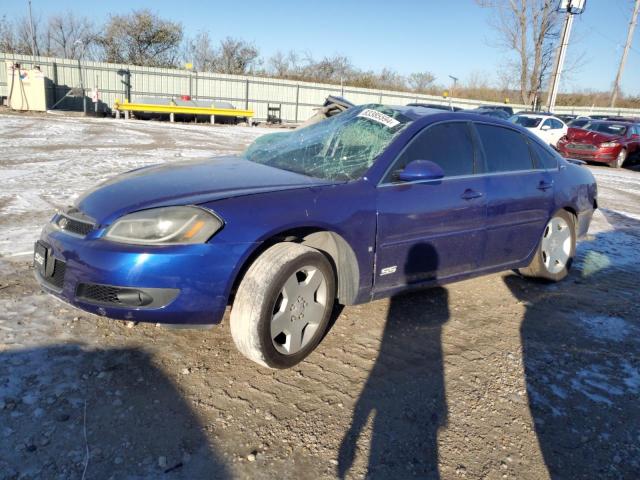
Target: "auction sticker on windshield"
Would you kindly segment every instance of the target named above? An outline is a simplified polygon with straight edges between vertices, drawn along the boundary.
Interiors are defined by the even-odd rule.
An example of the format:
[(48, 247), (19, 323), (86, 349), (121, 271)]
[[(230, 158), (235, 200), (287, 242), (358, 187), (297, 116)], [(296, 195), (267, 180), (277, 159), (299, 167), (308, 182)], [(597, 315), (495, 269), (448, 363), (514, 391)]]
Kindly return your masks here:
[(371, 109), (365, 109), (356, 116), (361, 117), (369, 119), (375, 121), (384, 125), (390, 128), (394, 127), (400, 123), (399, 121), (387, 115), (375, 110)]

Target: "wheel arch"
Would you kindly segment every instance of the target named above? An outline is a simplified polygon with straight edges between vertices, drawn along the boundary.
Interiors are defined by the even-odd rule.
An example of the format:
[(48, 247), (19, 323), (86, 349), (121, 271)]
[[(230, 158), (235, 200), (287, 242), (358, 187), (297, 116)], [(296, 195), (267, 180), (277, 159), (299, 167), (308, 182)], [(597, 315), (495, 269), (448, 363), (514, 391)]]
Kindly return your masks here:
[(336, 298), (342, 305), (349, 305), (354, 303), (359, 289), (360, 268), (354, 250), (344, 238), (336, 232), (316, 227), (298, 227), (276, 233), (263, 240), (245, 259), (235, 276), (229, 296), (230, 302), (250, 265), (266, 250), (277, 243), (286, 242), (299, 243), (316, 249), (323, 253), (329, 260), (336, 275), (336, 283), (337, 289)]
[(573, 206), (567, 205), (569, 206), (565, 206), (560, 210), (564, 210), (570, 213), (577, 219), (578, 215), (577, 211)]

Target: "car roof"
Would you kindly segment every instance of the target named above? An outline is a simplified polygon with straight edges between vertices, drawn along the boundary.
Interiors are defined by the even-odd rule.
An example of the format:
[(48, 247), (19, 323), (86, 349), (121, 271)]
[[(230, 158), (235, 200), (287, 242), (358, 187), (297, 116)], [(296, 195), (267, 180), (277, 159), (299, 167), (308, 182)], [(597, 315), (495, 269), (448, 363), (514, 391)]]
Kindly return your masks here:
[(462, 118), (480, 123), (502, 126), (517, 130), (528, 135), (530, 134), (526, 128), (511, 122), (506, 119), (502, 119), (494, 116), (481, 115), (470, 110), (453, 112), (433, 109), (424, 107), (415, 106), (405, 106), (385, 105), (399, 112), (415, 121), (421, 119), (425, 119), (433, 116), (435, 120), (459, 120)]
[(439, 114), (445, 114), (456, 113), (451, 111), (446, 110), (427, 107), (415, 105), (408, 105), (404, 106), (396, 105), (391, 105), (387, 106), (410, 118), (413, 120), (416, 120), (423, 117), (428, 115)]
[(622, 120), (618, 121), (619, 120), (601, 120), (597, 119), (589, 122), (589, 123), (594, 124), (598, 124), (598, 125), (602, 124), (611, 125), (619, 125), (621, 124), (626, 126), (629, 125), (636, 125), (636, 123), (634, 122)]
[(516, 114), (516, 116), (531, 118), (541, 119), (556, 118), (558, 118), (552, 115), (537, 114), (531, 113), (526, 113), (522, 114)]
[(548, 112), (538, 111), (528, 111), (524, 110), (522, 111), (516, 112), (515, 115), (535, 115), (548, 117), (549, 116), (553, 116), (553, 114)]

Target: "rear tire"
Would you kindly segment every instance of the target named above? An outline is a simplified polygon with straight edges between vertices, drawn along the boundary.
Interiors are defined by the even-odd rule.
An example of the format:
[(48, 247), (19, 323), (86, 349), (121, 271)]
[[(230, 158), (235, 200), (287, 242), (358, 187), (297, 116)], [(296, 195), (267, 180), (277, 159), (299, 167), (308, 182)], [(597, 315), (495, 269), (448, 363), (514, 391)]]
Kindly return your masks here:
[(566, 210), (559, 210), (547, 224), (544, 230), (535, 254), (530, 264), (526, 268), (518, 269), (523, 276), (545, 279), (555, 282), (562, 280), (567, 276), (575, 255), (576, 241), (576, 234), (575, 217)]
[(232, 337), (239, 351), (252, 361), (270, 368), (289, 368), (300, 362), (313, 351), (322, 338), (329, 322), (335, 299), (336, 289), (335, 274), (327, 258), (320, 251), (298, 244), (286, 242), (274, 245), (257, 258), (247, 271), (239, 286), (231, 312), (230, 323)]

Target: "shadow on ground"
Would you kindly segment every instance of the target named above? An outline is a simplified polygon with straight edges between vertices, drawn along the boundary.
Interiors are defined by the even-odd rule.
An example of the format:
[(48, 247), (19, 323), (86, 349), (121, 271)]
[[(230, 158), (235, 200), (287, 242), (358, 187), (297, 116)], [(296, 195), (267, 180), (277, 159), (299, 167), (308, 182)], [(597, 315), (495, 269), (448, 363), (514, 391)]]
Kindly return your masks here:
[(544, 461), (552, 479), (640, 478), (640, 357), (640, 311), (637, 296), (640, 274), (638, 248), (640, 244), (640, 222), (632, 218), (604, 211), (616, 230), (599, 234), (583, 246), (571, 276), (563, 282), (555, 285), (537, 284), (514, 275), (505, 278), (505, 282), (515, 297), (527, 304), (521, 328), (524, 370), (530, 409)]
[(229, 478), (228, 472), (211, 445), (203, 427), (176, 387), (146, 353), (135, 349), (92, 350), (79, 345), (66, 345), (0, 353), (0, 478), (81, 478), (89, 450), (86, 478)]
[[(601, 233), (580, 245), (572, 274), (560, 284), (550, 284), (533, 281), (514, 274), (505, 277), (505, 283), (516, 299), (524, 303), (526, 308), (521, 327), (524, 373), (531, 416), (545, 465), (552, 479), (640, 478), (640, 307), (637, 298), (640, 272), (640, 221), (604, 210), (614, 230)], [(438, 429), (446, 425), (448, 408), (446, 400), (441, 339), (442, 327), (449, 318), (448, 293), (441, 287), (392, 298), (378, 357), (354, 409), (352, 423), (341, 444), (337, 472), (342, 479), (346, 476), (360, 448), (367, 450), (367, 439), (362, 435), (371, 421), (371, 445), (368, 457), (367, 478), (438, 478)], [(413, 278), (415, 266), (429, 257), (437, 265), (434, 251), (424, 244), (410, 254), (405, 269), (408, 278)]]
[[(449, 318), (448, 293), (443, 287), (392, 297), (378, 356), (354, 409), (352, 423), (341, 444), (338, 461), (338, 475), (343, 479), (352, 465), (357, 451), (357, 443), (368, 421), (372, 416), (372, 434), (367, 473), (368, 479), (387, 478), (438, 478), (438, 429), (446, 424), (447, 414), (441, 335), (443, 326)], [(414, 246), (409, 253), (404, 272), (408, 279), (415, 279), (425, 272), (436, 272), (438, 261), (436, 251), (428, 243)]]

